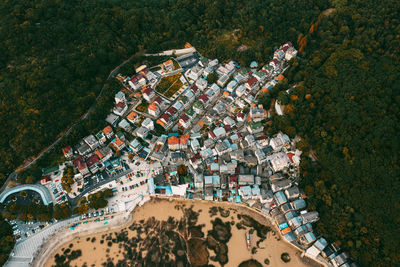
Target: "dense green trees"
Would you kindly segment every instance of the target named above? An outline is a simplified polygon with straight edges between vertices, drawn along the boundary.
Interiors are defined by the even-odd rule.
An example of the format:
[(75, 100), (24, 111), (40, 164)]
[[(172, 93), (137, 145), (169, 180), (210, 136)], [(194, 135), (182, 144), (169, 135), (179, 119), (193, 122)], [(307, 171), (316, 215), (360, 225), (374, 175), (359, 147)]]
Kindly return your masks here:
[(58, 220), (63, 219), (65, 219), (71, 217), (72, 213), (72, 211), (69, 203), (68, 202), (64, 202), (64, 203), (57, 205), (54, 206), (54, 208), (53, 217)]
[(50, 219), (44, 220), (41, 219), (46, 218), (52, 218), (53, 213), (53, 209), (52, 205), (47, 206), (33, 203), (29, 205), (19, 205), (15, 203), (8, 206), (1, 206), (0, 209), (3, 218), (6, 218), (11, 220), (18, 218), (22, 215), (23, 221), (29, 221), (36, 220), (43, 221), (47, 221)]
[[(26, 158), (36, 154), (54, 141), (57, 136), (87, 111), (97, 95), (110, 71), (122, 61), (140, 50), (145, 49), (149, 52), (182, 47), (188, 41), (207, 56), (223, 59), (233, 57), (242, 64), (254, 59), (263, 62), (271, 53), (274, 47), (287, 40), (295, 41), (298, 33), (306, 31), (308, 24), (322, 10), (328, 7), (328, 0), (269, 2), (259, 0), (248, 3), (224, 0), (214, 1), (104, 1), (70, 1), (59, 3), (47, 0), (36, 2), (19, 0), (0, 3), (1, 26), (0, 51), (3, 56), (0, 65), (1, 80), (0, 85), (0, 124), (2, 124), (0, 146), (0, 179), (4, 179), (8, 174)], [(73, 136), (86, 132), (85, 128), (76, 130)], [(249, 48), (241, 52), (236, 51), (242, 44)], [(38, 178), (30, 177), (29, 182), (34, 181)], [(133, 68), (125, 74), (133, 74)], [(20, 180), (25, 181), (25, 175)]]
[[(103, 1), (66, 1), (59, 3), (48, 0), (36, 1), (17, 0), (0, 2), (0, 78), (0, 132), (0, 181), (4, 181), (8, 174), (26, 158), (36, 154), (55, 140), (58, 135), (84, 114), (93, 103), (111, 69), (140, 50), (133, 62), (140, 64), (142, 52), (157, 52), (163, 49), (180, 48), (188, 41), (206, 56), (222, 60), (231, 58), (246, 66), (251, 61), (267, 62), (276, 47), (286, 41), (292, 41), (302, 51), (285, 75), (289, 81), (277, 85), (261, 99), (265, 106), (274, 98), (288, 104), (287, 116), (273, 118), (273, 126), (267, 131), (274, 132), (280, 129), (293, 134), (297, 131), (304, 139), (299, 145), (302, 150), (311, 152), (319, 160), (313, 163), (306, 155), (302, 161), (303, 182), (311, 206), (318, 209), (322, 216), (317, 229), (331, 240), (342, 239), (344, 248), (363, 265), (398, 266), (399, 234), (397, 230), (399, 214), (398, 200), (399, 192), (398, 140), (399, 86), (399, 2), (391, 0), (380, 2), (367, 0), (343, 1), (316, 0), (262, 1), (197, 0)], [(61, 161), (60, 148), (68, 144), (73, 145), (82, 137), (103, 127), (105, 116), (111, 107), (114, 93), (121, 88), (116, 81), (110, 81), (92, 114), (75, 128), (50, 154), (19, 176), (19, 182), (33, 182), (41, 178), (41, 168)], [(54, 208), (54, 215), (59, 218), (69, 216), (71, 209), (64, 205)], [(293, 83), (297, 84), (288, 97), (282, 93)], [(128, 75), (134, 72), (132, 64), (121, 70)]]
[(103, 208), (107, 206), (108, 202), (107, 198), (109, 198), (114, 195), (113, 194), (112, 190), (108, 188), (103, 190), (92, 194), (89, 194), (87, 198), (86, 197), (82, 197), (78, 202), (78, 206), (74, 209), (74, 213), (80, 214), (84, 214), (90, 209), (99, 209)]
[(210, 73), (207, 77), (207, 81), (209, 85), (213, 85), (212, 84), (217, 82), (218, 78), (217, 74), (214, 72), (212, 73)]
[(9, 253), (12, 249), (14, 245), (14, 239), (12, 233), (12, 229), (10, 225), (2, 218), (0, 216), (0, 265), (4, 266), (3, 265), (6, 261), (8, 259), (8, 255)]
[(304, 140), (297, 146), (308, 153), (311, 148), (318, 161), (313, 163), (305, 152), (302, 162), (303, 183), (311, 205), (321, 213), (321, 220), (318, 224), (319, 232), (333, 241), (340, 240), (344, 249), (350, 252), (352, 257), (365, 266), (395, 266), (399, 264), (400, 258), (398, 253), (400, 238), (397, 228), (400, 216), (398, 201), (400, 190), (398, 155), (399, 148), (398, 133), (400, 129), (398, 119), (400, 99), (400, 71), (396, 66), (400, 64), (399, 49), (400, 39), (392, 34), (399, 31), (399, 3), (392, 1), (378, 4), (367, 1), (354, 1), (348, 4), (343, 3), (332, 13), (323, 19), (317, 28), (308, 37), (308, 43), (296, 66), (289, 70), (287, 77), (294, 83), (299, 83), (291, 91), (288, 101), (292, 107), (285, 117), (280, 119), (281, 128), (294, 126)]
[(74, 178), (74, 171), (73, 167), (69, 166), (67, 166), (64, 170), (64, 172), (61, 180), (63, 189), (68, 193), (70, 193), (72, 189), (71, 186), (75, 183)]

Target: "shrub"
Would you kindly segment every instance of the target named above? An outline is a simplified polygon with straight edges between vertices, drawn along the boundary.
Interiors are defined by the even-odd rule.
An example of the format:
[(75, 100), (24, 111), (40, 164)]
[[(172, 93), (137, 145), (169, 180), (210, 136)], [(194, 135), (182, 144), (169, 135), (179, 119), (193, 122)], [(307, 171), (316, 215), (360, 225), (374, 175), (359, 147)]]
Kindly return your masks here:
[(290, 257), (288, 253), (284, 252), (285, 253), (282, 253), (281, 257), (282, 261), (286, 263), (290, 261)]

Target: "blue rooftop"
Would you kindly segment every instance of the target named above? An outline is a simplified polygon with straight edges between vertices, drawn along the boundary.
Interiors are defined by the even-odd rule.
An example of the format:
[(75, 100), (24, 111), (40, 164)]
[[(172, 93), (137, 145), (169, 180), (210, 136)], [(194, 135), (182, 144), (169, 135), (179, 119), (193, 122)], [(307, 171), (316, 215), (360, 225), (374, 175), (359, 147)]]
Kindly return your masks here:
[(294, 227), (292, 228), (296, 228), (298, 227), (302, 224), (302, 220), (300, 216), (298, 216), (293, 218), (290, 220), (290, 224)]
[(213, 179), (212, 176), (204, 176), (204, 184), (207, 185), (211, 185), (213, 183)]
[(211, 163), (210, 167), (211, 171), (218, 171), (219, 170), (219, 166), (218, 163), (212, 162), (214, 163)]
[(213, 177), (212, 175), (213, 184), (216, 185), (220, 185), (220, 176), (218, 175), (214, 175)]
[(308, 243), (311, 243), (315, 241), (316, 240), (315, 236), (313, 232), (309, 232), (304, 235), (304, 236)]
[(117, 98), (123, 98), (125, 96), (123, 92), (119, 91), (115, 96)]
[(232, 144), (231, 147), (232, 151), (234, 151), (238, 150), (238, 145), (236, 144)]
[(244, 186), (240, 187), (240, 191), (244, 194), (242, 195), (249, 196), (252, 194), (252, 190), (250, 186)]
[(321, 238), (317, 240), (314, 244), (315, 247), (321, 251), (328, 245), (327, 241), (322, 237)]
[(222, 197), (222, 191), (223, 190), (220, 189), (216, 190), (216, 197)]
[(253, 196), (257, 196), (261, 194), (260, 189), (258, 184), (254, 184), (252, 188), (252, 194)]
[(287, 228), (288, 226), (287, 222), (285, 222), (281, 224), (280, 223), (279, 227), (281, 230)]
[(301, 199), (297, 199), (292, 202), (293, 207), (297, 210), (304, 209), (306, 207), (306, 203), (304, 199), (300, 198)]
[(186, 90), (185, 94), (189, 99), (193, 97), (194, 95), (194, 93), (190, 90)]
[(253, 68), (257, 68), (258, 66), (258, 62), (254, 61), (253, 60), (250, 64), (250, 67)]
[(290, 232), (286, 234), (283, 236), (288, 242), (291, 242), (295, 240), (295, 238), (292, 232)]
[(289, 212), (285, 214), (286, 219), (289, 220), (290, 220), (297, 216), (297, 213), (294, 211), (289, 211)]
[(279, 191), (275, 193), (275, 198), (278, 206), (279, 204), (279, 206), (287, 202), (287, 199), (285, 195), (282, 191)]

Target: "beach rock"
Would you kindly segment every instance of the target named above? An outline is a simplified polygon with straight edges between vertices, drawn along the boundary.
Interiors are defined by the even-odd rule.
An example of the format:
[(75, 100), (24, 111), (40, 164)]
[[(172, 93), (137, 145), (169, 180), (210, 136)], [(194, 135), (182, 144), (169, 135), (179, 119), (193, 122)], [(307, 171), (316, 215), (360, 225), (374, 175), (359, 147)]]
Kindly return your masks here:
[(214, 250), (215, 250), (215, 249), (218, 245), (219, 244), (217, 240), (211, 235), (208, 235), (206, 240), (208, 248)]
[(232, 236), (231, 231), (231, 226), (229, 222), (224, 223), (220, 218), (216, 218), (213, 222), (212, 220), (213, 228), (213, 229), (209, 231), (208, 235), (209, 234), (212, 235), (216, 240), (223, 243), (227, 243), (231, 237)]
[(230, 211), (226, 209), (224, 209), (220, 207), (218, 209), (220, 213), (221, 217), (225, 218), (229, 217), (230, 213)]
[(262, 267), (262, 264), (257, 261), (258, 260), (250, 259), (252, 260), (248, 260), (243, 262), (238, 266), (241, 267)]
[(196, 238), (191, 238), (193, 239), (188, 240), (188, 254), (190, 262), (193, 266), (203, 266), (207, 264), (208, 262), (209, 254), (207, 248), (206, 243), (204, 240)]

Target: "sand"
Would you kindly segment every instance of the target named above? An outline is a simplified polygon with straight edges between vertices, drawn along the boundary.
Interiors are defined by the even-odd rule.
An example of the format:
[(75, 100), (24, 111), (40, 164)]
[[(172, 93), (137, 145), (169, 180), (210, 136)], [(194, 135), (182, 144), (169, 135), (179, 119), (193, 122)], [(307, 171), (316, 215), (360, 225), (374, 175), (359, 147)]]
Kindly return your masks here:
[[(236, 214), (243, 214), (248, 215), (256, 220), (260, 223), (271, 227), (272, 231), (268, 232), (266, 239), (260, 243), (255, 254), (248, 250), (245, 235), (248, 230), (238, 229), (235, 225), (231, 227), (232, 238), (227, 242), (229, 262), (224, 266), (237, 266), (242, 262), (249, 259), (254, 259), (266, 266), (264, 263), (265, 258), (269, 260), (269, 266), (285, 266), (290, 267), (313, 266), (320, 266), (319, 264), (307, 258), (300, 258), (300, 250), (282, 240), (280, 234), (269, 220), (258, 213), (247, 208), (230, 203), (222, 202), (214, 202), (183, 200), (158, 200), (151, 200), (142, 206), (135, 208), (131, 223), (135, 223), (140, 224), (141, 220), (147, 220), (152, 217), (159, 221), (166, 221), (171, 216), (177, 219), (183, 218), (182, 208), (188, 208), (193, 205), (192, 210), (199, 213), (197, 224), (204, 224), (203, 232), (207, 237), (207, 232), (212, 229), (212, 225), (211, 221), (218, 217), (224, 222), (240, 222)], [(46, 266), (51, 266), (55, 265), (55, 260), (54, 256), (58, 254), (62, 255), (66, 249), (75, 250), (81, 250), (83, 255), (70, 262), (71, 266), (101, 266), (109, 258), (115, 263), (119, 260), (124, 258), (122, 244), (115, 243), (110, 248), (106, 239), (102, 245), (99, 241), (110, 235), (116, 236), (115, 233), (126, 231), (129, 239), (138, 234), (127, 227), (122, 227), (121, 229), (113, 230), (81, 237), (56, 248), (47, 261)], [(230, 215), (225, 218), (219, 213), (212, 217), (209, 211), (211, 207), (221, 207), (226, 210), (230, 210)], [(287, 252), (291, 258), (291, 262), (285, 263), (281, 260), (281, 254)], [(260, 239), (255, 232), (251, 234), (251, 244), (255, 247), (257, 241)], [(222, 266), (219, 262), (209, 260), (209, 264), (216, 266)], [(216, 254), (213, 251), (209, 250), (210, 257)], [(142, 233), (141, 237), (146, 238)]]

